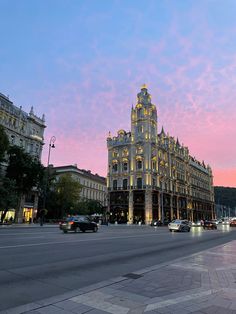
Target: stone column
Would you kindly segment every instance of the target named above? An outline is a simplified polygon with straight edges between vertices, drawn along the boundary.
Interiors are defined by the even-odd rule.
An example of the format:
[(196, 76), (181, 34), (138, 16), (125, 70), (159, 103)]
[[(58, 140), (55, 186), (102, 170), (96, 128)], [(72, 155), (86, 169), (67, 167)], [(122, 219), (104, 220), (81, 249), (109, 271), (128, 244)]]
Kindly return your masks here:
[(171, 220), (175, 219), (172, 217), (174, 216), (173, 207), (173, 196), (171, 193), (170, 198), (170, 205), (171, 219)]
[(133, 224), (133, 191), (129, 191), (129, 215), (128, 224)]
[(179, 219), (179, 198), (177, 195), (177, 205), (176, 203), (177, 207), (177, 219)]
[(162, 222), (161, 211), (161, 196), (159, 191), (158, 194), (158, 220), (161, 220)]
[(146, 188), (145, 195), (145, 224), (150, 224), (152, 220), (152, 191), (147, 189)]

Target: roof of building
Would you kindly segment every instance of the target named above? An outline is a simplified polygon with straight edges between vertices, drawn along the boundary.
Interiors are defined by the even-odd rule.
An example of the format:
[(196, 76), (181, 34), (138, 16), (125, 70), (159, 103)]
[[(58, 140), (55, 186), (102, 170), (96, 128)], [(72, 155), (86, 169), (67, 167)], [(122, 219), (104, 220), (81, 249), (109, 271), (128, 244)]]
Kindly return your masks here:
[(96, 173), (96, 174), (91, 173), (91, 171), (89, 170), (81, 169), (76, 166), (78, 165), (64, 165), (66, 166), (62, 166), (52, 167), (57, 171), (62, 172), (73, 171), (78, 173), (90, 179), (98, 181), (104, 184), (106, 184), (106, 178), (101, 176)]

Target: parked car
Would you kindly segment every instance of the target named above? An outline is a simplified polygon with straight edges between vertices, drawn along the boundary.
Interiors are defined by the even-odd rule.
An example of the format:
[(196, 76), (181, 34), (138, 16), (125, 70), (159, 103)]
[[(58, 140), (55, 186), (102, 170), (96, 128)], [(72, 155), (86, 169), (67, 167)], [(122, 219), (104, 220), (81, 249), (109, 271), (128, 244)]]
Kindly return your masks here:
[(236, 219), (232, 219), (230, 222), (230, 227), (236, 227)]
[(215, 221), (211, 220), (206, 220), (205, 222), (204, 220), (203, 229), (217, 229), (217, 225)]
[(189, 232), (191, 228), (191, 227), (188, 221), (186, 220), (180, 220), (176, 219), (178, 220), (174, 220), (168, 224), (169, 231), (172, 232), (172, 231)]
[(95, 232), (97, 232), (98, 228), (98, 226), (96, 222), (90, 220), (88, 217), (84, 216), (74, 216), (66, 219), (66, 221), (59, 223), (59, 228), (65, 233), (72, 231), (74, 232), (78, 232), (80, 231), (85, 232), (88, 230)]

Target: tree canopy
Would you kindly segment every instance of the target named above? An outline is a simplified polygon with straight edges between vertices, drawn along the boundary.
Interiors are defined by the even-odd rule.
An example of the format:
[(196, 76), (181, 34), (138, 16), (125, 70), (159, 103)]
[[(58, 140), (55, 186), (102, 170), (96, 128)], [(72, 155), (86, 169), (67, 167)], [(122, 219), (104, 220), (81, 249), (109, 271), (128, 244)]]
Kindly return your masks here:
[(8, 151), (9, 159), (8, 166), (6, 172), (6, 177), (15, 181), (17, 191), (19, 195), (24, 194), (28, 192), (34, 187), (38, 187), (42, 181), (44, 176), (44, 168), (40, 162), (36, 159), (34, 159), (27, 153), (21, 148), (16, 146), (12, 146)]
[(62, 174), (58, 179), (51, 183), (51, 189), (47, 192), (46, 207), (48, 209), (48, 213), (47, 217), (54, 218), (61, 218), (65, 215), (75, 213), (77, 209), (80, 197), (81, 188), (82, 188), (81, 184), (76, 180), (69, 174)]
[(1, 218), (0, 216), (1, 222), (3, 222), (7, 213), (9, 209), (14, 208), (17, 206), (18, 200), (18, 196), (16, 190), (16, 186), (15, 181), (5, 177), (3, 178), (2, 179), (0, 185), (0, 211), (2, 211)]

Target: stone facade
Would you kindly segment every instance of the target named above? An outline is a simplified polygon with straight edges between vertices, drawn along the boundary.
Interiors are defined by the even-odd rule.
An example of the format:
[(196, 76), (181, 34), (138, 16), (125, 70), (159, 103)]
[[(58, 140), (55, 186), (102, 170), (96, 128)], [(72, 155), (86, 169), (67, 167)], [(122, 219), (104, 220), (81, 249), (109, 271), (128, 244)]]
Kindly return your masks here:
[(86, 199), (91, 200), (95, 200), (101, 203), (101, 204), (104, 208), (107, 207), (107, 193), (106, 178), (102, 177), (97, 174), (92, 174), (91, 171), (77, 168), (77, 165), (67, 165), (69, 166), (65, 166), (55, 167), (51, 168), (50, 171), (55, 171), (57, 177), (64, 174), (71, 174), (73, 178), (79, 182), (82, 186), (81, 195), (80, 194), (81, 199), (86, 200)]
[(0, 93), (0, 124), (4, 127), (5, 131), (8, 136), (10, 144), (20, 146), (28, 153), (32, 156), (37, 157), (40, 161), (44, 142), (44, 130), (46, 126), (44, 116), (41, 118), (37, 117), (34, 113), (33, 107), (32, 106), (29, 114), (28, 114), (22, 110), (22, 107), (18, 108), (9, 99), (9, 98)]
[(108, 207), (110, 211), (110, 221), (134, 223), (140, 222), (148, 224), (153, 220), (160, 220), (164, 223), (176, 218), (194, 220), (210, 218), (214, 217), (214, 201), (213, 180), (212, 171), (210, 166), (198, 161), (190, 155), (187, 147), (180, 145), (179, 140), (165, 133), (164, 128), (158, 135), (157, 111), (155, 106), (151, 101), (151, 96), (148, 92), (146, 85), (143, 85), (137, 96), (137, 103), (135, 107), (131, 109), (131, 132), (127, 132), (123, 130), (119, 130), (117, 136), (111, 137), (110, 133), (107, 139), (108, 155), (108, 176), (107, 180), (108, 190)]
[[(44, 114), (41, 119), (35, 115), (34, 111), (32, 106), (29, 114), (23, 111), (21, 107), (17, 107), (10, 101), (8, 97), (0, 93), (0, 125), (2, 125), (9, 139), (10, 145), (15, 145), (21, 147), (28, 153), (33, 157), (41, 161), (41, 156), (44, 143), (44, 129), (46, 128)], [(21, 209), (18, 214), (18, 222), (33, 220), (37, 213), (38, 199), (38, 195), (37, 191), (31, 190), (28, 195), (25, 195), (21, 201)], [(14, 216), (14, 212), (9, 212), (9, 215)], [(7, 165), (6, 164), (2, 166), (3, 170)]]

